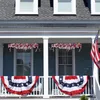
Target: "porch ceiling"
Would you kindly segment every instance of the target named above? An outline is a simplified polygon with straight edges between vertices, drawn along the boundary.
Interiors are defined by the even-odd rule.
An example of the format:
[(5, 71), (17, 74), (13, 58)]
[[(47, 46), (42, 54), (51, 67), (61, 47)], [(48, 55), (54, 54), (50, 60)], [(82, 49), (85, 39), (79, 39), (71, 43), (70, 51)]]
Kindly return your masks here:
[[(92, 43), (92, 39), (91, 38), (49, 38), (49, 43), (76, 43), (79, 42), (79, 43)], [(9, 38), (7, 39), (7, 38), (2, 38), (0, 39), (0, 43), (26, 43), (27, 41), (28, 43), (43, 43), (43, 39), (42, 38), (33, 38), (33, 39), (32, 38), (30, 39), (28, 38), (27, 39), (21, 39), (21, 38)], [(100, 39), (99, 39), (100, 40)], [(100, 42), (100, 41), (99, 41)]]
[(9, 39), (5, 38), (1, 38), (0, 41), (0, 43), (43, 43), (43, 39), (41, 38), (39, 38), (35, 39), (37, 38), (32, 39), (26, 38), (28, 39), (24, 39), (18, 38), (20, 39), (16, 38), (7, 38)]
[(61, 38), (57, 39), (53, 38), (55, 39), (49, 39), (49, 43), (78, 43), (76, 42), (83, 43), (92, 43), (92, 42), (91, 38)]

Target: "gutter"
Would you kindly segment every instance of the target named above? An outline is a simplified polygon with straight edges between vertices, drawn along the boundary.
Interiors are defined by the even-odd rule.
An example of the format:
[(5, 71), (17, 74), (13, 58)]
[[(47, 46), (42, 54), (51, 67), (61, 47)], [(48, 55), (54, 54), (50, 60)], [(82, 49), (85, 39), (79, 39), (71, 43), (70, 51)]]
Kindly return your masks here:
[(38, 21), (34, 20), (36, 21), (28, 20), (7, 20), (9, 21), (4, 20), (6, 21), (0, 20), (0, 25), (27, 25), (25, 24), (30, 25), (100, 25), (100, 20), (84, 20), (80, 21), (70, 20), (71, 21), (67, 20), (69, 21), (63, 20), (59, 20), (61, 21), (56, 20), (48, 21), (46, 20), (42, 21), (36, 20)]

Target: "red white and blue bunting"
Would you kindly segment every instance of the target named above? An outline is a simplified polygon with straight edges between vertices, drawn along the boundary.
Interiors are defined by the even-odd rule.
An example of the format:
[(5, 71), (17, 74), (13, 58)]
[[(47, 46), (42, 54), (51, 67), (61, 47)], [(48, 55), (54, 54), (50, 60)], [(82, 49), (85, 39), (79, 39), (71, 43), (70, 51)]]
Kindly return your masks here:
[(51, 77), (55, 80), (54, 81), (56, 84), (59, 90), (64, 93), (71, 96), (75, 95), (80, 94), (83, 92), (84, 92), (86, 86), (88, 81), (88, 76), (53, 76)]
[(35, 48), (33, 49), (38, 49), (39, 48), (39, 44), (35, 43), (30, 43), (32, 44), (26, 43), (11, 43), (7, 45), (9, 46), (8, 47), (9, 49), (13, 48), (17, 49), (21, 49), (26, 50), (31, 49)]
[(9, 93), (21, 95), (25, 95), (30, 94), (33, 90), (37, 81), (38, 81), (39, 77), (40, 76), (1, 76), (1, 79), (4, 86)]
[(77, 48), (80, 50), (81, 50), (82, 46), (82, 44), (80, 43), (55, 43), (51, 45), (51, 49), (52, 48), (65, 49), (69, 51), (70, 50)]

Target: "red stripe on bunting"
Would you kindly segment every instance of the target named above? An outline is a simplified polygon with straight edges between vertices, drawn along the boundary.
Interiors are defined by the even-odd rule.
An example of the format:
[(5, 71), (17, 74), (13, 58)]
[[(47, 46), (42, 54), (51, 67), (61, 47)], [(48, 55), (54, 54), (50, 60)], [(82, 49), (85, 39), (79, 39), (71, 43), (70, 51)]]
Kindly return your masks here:
[(77, 79), (77, 76), (65, 76), (65, 80)]
[(13, 94), (23, 95), (30, 94), (32, 91), (35, 85), (39, 78), (39, 76), (37, 76), (35, 77), (35, 81), (33, 85), (29, 90), (25, 90), (20, 92), (12, 90), (10, 88), (9, 89), (5, 83), (4, 76), (1, 76), (1, 79), (4, 85), (8, 92), (9, 92)]
[(26, 76), (14, 76), (14, 79), (26, 79)]
[[(61, 92), (71, 96), (75, 95), (80, 94), (83, 92), (84, 92), (85, 88), (87, 84), (83, 85), (85, 86), (81, 88), (82, 89), (76, 90), (69, 92), (67, 90), (65, 91), (59, 88), (59, 83), (56, 81), (55, 76), (52, 76), (52, 77), (54, 81), (58, 87), (58, 88)], [(87, 82), (89, 78), (90, 77), (87, 77)]]

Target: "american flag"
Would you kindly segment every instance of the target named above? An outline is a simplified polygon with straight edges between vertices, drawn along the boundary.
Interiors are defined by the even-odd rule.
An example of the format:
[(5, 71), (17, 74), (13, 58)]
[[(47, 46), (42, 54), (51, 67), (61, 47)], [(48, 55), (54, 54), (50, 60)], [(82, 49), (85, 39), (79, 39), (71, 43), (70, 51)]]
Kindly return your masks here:
[(99, 69), (100, 67), (100, 54), (98, 48), (98, 38), (99, 32), (98, 32), (94, 40), (94, 44), (93, 42), (90, 54), (93, 61)]

